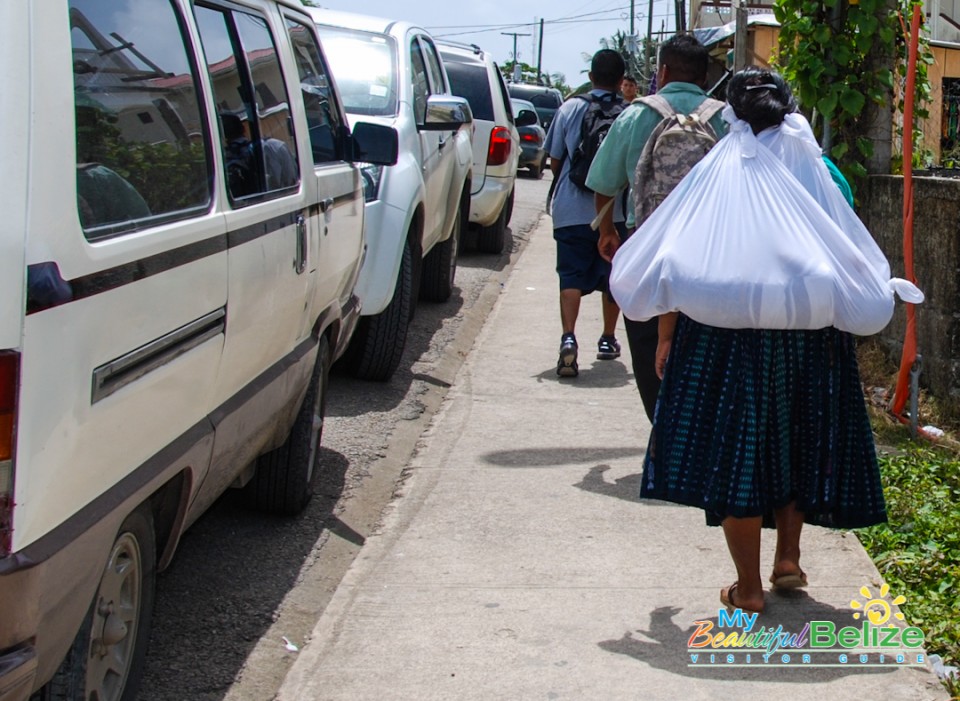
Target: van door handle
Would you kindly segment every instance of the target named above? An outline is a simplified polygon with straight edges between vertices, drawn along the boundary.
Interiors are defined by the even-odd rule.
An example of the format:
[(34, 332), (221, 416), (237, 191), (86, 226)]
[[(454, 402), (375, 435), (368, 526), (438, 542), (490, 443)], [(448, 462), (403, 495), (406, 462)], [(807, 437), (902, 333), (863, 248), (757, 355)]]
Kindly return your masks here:
[(320, 203), (320, 209), (322, 213), (327, 214), (332, 209), (334, 204), (334, 199), (331, 197), (323, 199)]
[(308, 249), (307, 234), (307, 229), (304, 216), (301, 214), (297, 216), (296, 230), (296, 258), (294, 262), (294, 267), (295, 271), (298, 275), (303, 273), (306, 269), (307, 247)]

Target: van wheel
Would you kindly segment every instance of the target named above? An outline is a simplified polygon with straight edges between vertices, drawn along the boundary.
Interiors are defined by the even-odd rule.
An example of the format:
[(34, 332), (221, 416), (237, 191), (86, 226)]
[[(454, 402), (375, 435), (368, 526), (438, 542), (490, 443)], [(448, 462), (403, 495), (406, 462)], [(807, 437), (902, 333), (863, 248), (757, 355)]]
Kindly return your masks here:
[(420, 288), (420, 295), (422, 299), (432, 302), (445, 302), (452, 294), (462, 227), (462, 206), (456, 211), (454, 222), (450, 236), (444, 241), (434, 246), (423, 261), (423, 269)]
[(344, 359), (345, 365), (349, 372), (359, 379), (385, 381), (390, 379), (400, 363), (406, 339), (412, 294), (413, 261), (409, 241), (404, 246), (400, 268), (393, 297), (386, 309), (376, 315), (361, 317)]
[(244, 488), (244, 497), (248, 506), (266, 512), (289, 516), (297, 515), (306, 505), (312, 496), (325, 413), (330, 359), (329, 343), (326, 336), (321, 336), (319, 343), (317, 358), (307, 391), (290, 432), (285, 442), (277, 448), (259, 457), (254, 476)]
[(512, 192), (504, 205), (497, 219), (492, 225), (480, 228), (479, 234), (477, 242), (477, 247), (480, 252), (487, 253), (498, 254), (502, 252), (505, 241), (505, 235), (512, 208)]
[(132, 701), (136, 697), (142, 676), (153, 606), (155, 589), (156, 548), (152, 512), (142, 505), (124, 521), (111, 549), (99, 586), (87, 615), (64, 661), (40, 696), (47, 701), (74, 701), (78, 699), (104, 701)]

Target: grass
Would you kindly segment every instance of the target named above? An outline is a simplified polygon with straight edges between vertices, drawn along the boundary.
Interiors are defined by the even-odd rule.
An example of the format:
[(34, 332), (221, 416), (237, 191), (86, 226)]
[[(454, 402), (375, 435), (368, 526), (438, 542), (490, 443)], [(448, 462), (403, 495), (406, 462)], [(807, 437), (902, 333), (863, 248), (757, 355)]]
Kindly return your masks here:
[[(911, 438), (909, 428), (893, 418), (886, 411), (890, 388), (895, 384), (897, 368), (886, 361), (878, 346), (865, 343), (859, 349), (861, 373), (876, 435), (888, 513), (888, 523), (857, 531), (857, 535), (890, 588), (908, 599), (901, 608), (909, 623), (924, 630), (927, 652), (941, 655), (945, 665), (960, 666), (960, 560), (960, 441), (960, 423), (955, 414), (940, 407), (934, 399), (921, 391), (918, 414), (920, 426), (932, 424), (944, 430), (945, 434), (941, 439)], [(960, 683), (955, 679), (944, 682), (952, 696), (960, 698)]]

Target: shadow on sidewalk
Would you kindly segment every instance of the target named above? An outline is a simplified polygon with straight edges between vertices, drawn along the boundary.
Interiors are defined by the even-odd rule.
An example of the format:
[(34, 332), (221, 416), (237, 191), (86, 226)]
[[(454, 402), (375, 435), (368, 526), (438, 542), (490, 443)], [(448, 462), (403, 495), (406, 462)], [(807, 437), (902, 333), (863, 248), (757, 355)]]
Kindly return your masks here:
[[(651, 666), (684, 677), (725, 681), (770, 681), (796, 683), (825, 682), (852, 675), (886, 674), (906, 665), (894, 662), (898, 648), (886, 655), (884, 666), (868, 666), (860, 662), (861, 648), (847, 651), (847, 663), (839, 663), (840, 650), (811, 651), (808, 644), (799, 650), (780, 649), (765, 663), (762, 650), (754, 650), (706, 647), (688, 652), (688, 644), (702, 623), (713, 624), (706, 634), (729, 633), (741, 629), (718, 628), (718, 616), (683, 629), (672, 620), (683, 610), (675, 607), (659, 607), (650, 613), (649, 630), (626, 631), (620, 638), (598, 642), (598, 646), (605, 651), (630, 657)], [(755, 632), (760, 626), (793, 634), (798, 633), (811, 621), (831, 621), (839, 629), (848, 626), (860, 627), (863, 622), (854, 620), (850, 610), (839, 609), (816, 600), (801, 591), (788, 595), (767, 595), (766, 613), (756, 619)], [(879, 662), (879, 654), (871, 651), (867, 661), (875, 664)], [(733, 654), (736, 667), (726, 664), (728, 654)], [(805, 665), (802, 658), (805, 653), (810, 655), (810, 663)], [(699, 655), (697, 664), (693, 665), (691, 655)], [(791, 659), (787, 664), (782, 661), (785, 654)], [(837, 666), (813, 666), (832, 663)], [(747, 664), (748, 651), (751, 659)]]
[(486, 463), (502, 467), (559, 467), (587, 463), (600, 463), (625, 458), (643, 455), (643, 448), (572, 447), (570, 448), (531, 448), (490, 452), (481, 456)]

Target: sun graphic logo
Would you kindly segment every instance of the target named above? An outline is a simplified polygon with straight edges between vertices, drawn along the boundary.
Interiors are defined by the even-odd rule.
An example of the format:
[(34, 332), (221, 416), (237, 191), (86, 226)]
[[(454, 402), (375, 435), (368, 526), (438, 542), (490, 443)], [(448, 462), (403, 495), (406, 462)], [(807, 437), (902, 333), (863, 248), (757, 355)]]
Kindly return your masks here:
[(898, 611), (894, 612), (891, 605), (899, 606), (907, 601), (905, 596), (899, 594), (891, 602), (886, 598), (891, 588), (885, 582), (879, 589), (879, 596), (874, 597), (869, 587), (863, 585), (859, 591), (865, 602), (855, 599), (850, 602), (850, 606), (856, 610), (853, 614), (854, 619), (860, 619), (862, 615), (875, 626), (880, 626), (887, 622), (892, 616), (900, 621), (904, 620), (904, 615)]

